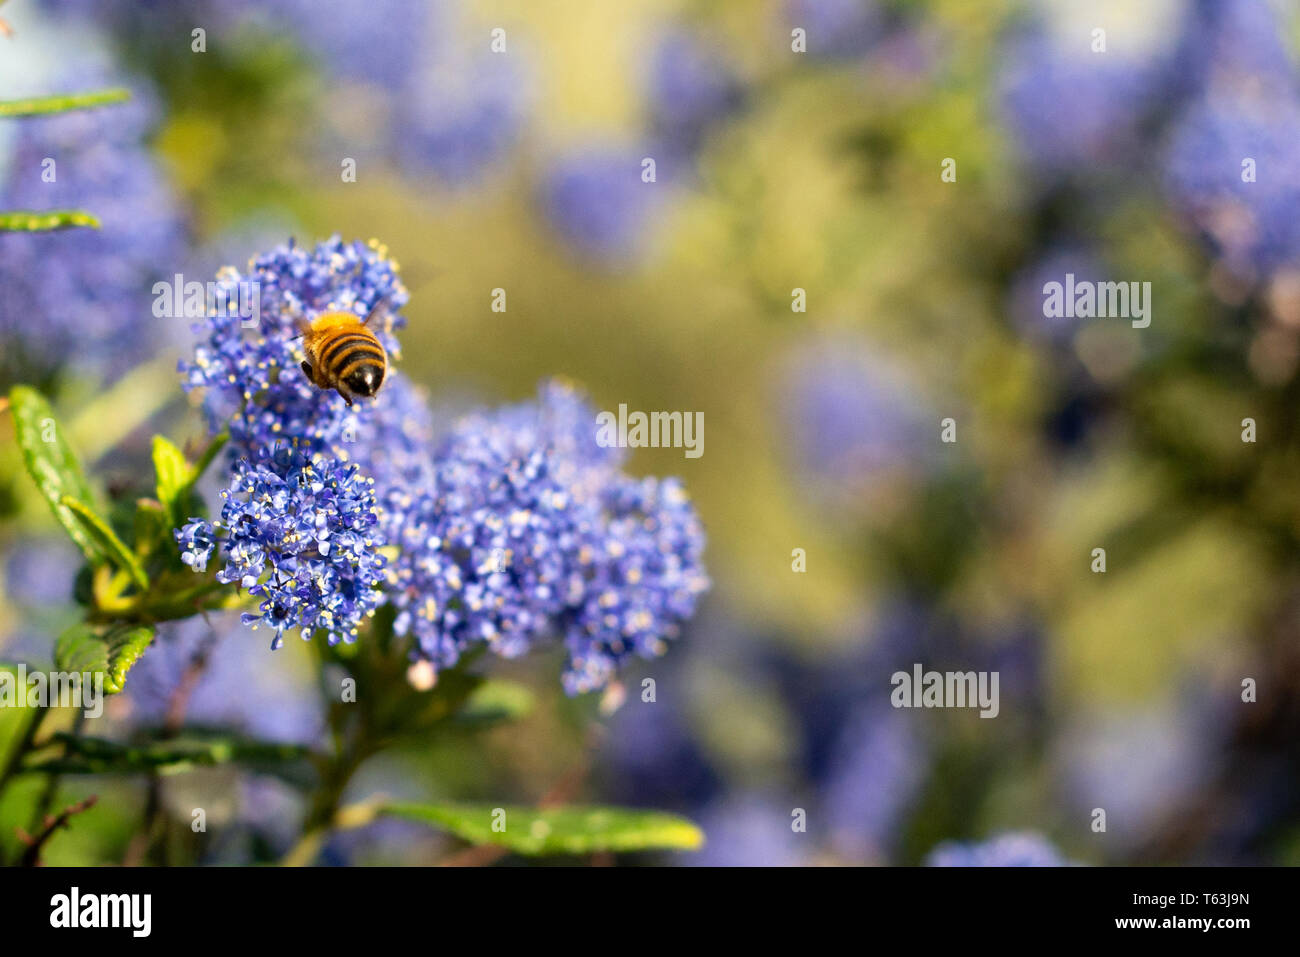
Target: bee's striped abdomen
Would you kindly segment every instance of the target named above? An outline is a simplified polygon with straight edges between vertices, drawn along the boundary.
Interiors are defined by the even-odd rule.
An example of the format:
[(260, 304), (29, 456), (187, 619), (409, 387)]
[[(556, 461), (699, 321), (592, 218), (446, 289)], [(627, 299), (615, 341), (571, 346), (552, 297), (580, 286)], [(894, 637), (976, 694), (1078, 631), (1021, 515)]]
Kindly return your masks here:
[(316, 320), (308, 334), (308, 357), (316, 384), (324, 388), (336, 388), (351, 402), (351, 396), (373, 396), (384, 380), (387, 364), (387, 355), (378, 338), (351, 315), (333, 314)]
[(327, 338), (320, 347), (320, 362), (330, 369), (341, 371), (348, 363), (366, 356), (375, 356), (382, 365), (385, 359), (385, 353), (374, 335), (368, 332), (341, 332), (332, 338)]

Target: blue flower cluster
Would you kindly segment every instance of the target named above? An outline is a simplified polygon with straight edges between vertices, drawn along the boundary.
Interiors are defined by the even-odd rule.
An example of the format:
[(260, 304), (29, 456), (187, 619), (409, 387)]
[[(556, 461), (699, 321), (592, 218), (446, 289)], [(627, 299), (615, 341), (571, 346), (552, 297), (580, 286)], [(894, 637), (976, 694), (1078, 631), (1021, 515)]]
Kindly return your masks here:
[[(263, 599), (258, 613), (246, 619), (274, 628), (277, 646), (286, 629), (326, 630), (332, 641), (351, 639), (362, 619), (386, 598), (397, 608), (396, 631), (413, 637), (416, 653), (440, 667), (451, 665), (473, 644), (484, 643), (504, 657), (522, 655), (543, 638), (563, 637), (570, 656), (563, 684), (572, 694), (602, 687), (629, 655), (660, 656), (709, 585), (701, 564), (703, 529), (679, 481), (629, 478), (620, 469), (622, 453), (595, 443), (595, 413), (574, 389), (561, 383), (544, 384), (538, 402), (467, 416), (438, 443), (424, 395), (398, 374), (391, 375), (376, 400), (348, 408), (336, 394), (315, 389), (298, 370), (297, 320), (338, 308), (364, 313), (383, 299), (400, 308), (407, 296), (383, 250), (333, 238), (308, 252), (291, 243), (255, 260), (246, 277), (228, 269), (221, 276), (228, 285), (248, 279), (260, 284), (262, 319), (255, 331), (244, 330), (239, 318), (213, 314), (197, 327), (202, 336), (193, 361), (180, 364), (187, 390), (201, 390), (211, 430), (230, 429), (232, 476), (219, 522), (192, 521), (176, 533), (184, 563), (201, 572), (221, 544), (226, 558), (217, 580), (241, 584)], [(393, 325), (376, 330), (394, 355)], [(397, 553), (388, 564), (377, 553), (386, 544)]]
[(307, 250), (291, 242), (253, 260), (246, 274), (227, 267), (217, 276), (234, 302), (240, 283), (256, 283), (260, 293), (260, 323), (248, 329), (240, 317), (215, 309), (194, 330), (202, 337), (192, 361), (180, 363), (185, 391), (203, 390), (202, 404), (213, 433), (229, 428), (231, 459), (235, 460), (290, 437), (317, 451), (329, 451), (341, 457), (348, 438), (357, 435), (374, 410), (368, 403), (349, 407), (337, 392), (320, 390), (309, 382), (299, 367), (302, 357), (298, 323), (331, 311), (351, 311), (363, 317), (382, 301), (388, 305), (370, 324), (393, 359), (400, 355), (400, 346), (393, 333), (406, 322), (398, 312), (409, 299), (395, 266), (378, 243), (344, 242), (337, 235)]
[(216, 576), (221, 583), (236, 583), (261, 599), (257, 614), (244, 614), (245, 625), (264, 624), (275, 631), (272, 648), (280, 647), (285, 630), (298, 626), (307, 639), (319, 628), (328, 634), (330, 643), (355, 640), (360, 622), (377, 608), (384, 561), (377, 536), (378, 515), (372, 481), (355, 466), (308, 452), (303, 448), (281, 444), (239, 461), (229, 487), (221, 492), (224, 502), (218, 522), (194, 519), (175, 532), (185, 562), (199, 571), (205, 568), (220, 540), (226, 563)]
[(390, 514), (400, 552), (387, 571), (400, 634), (413, 634), (420, 654), (440, 667), (454, 663), (472, 644), (485, 643), (501, 656), (519, 656), (546, 636), (563, 635), (570, 657), (563, 684), (573, 694), (604, 686), (628, 656), (660, 656), (709, 584), (701, 565), (703, 530), (679, 483), (673, 480), (632, 479), (620, 472), (618, 451), (597, 446), (593, 412), (571, 387), (551, 382), (542, 387), (538, 402), (465, 417), (435, 450), (433, 489), (405, 497), (403, 517)]
[(946, 842), (937, 846), (930, 854), (926, 862), (928, 866), (949, 867), (1059, 867), (1072, 865), (1052, 844), (1040, 835), (1029, 832), (1011, 832), (998, 835), (982, 843)]
[[(149, 97), (137, 89), (134, 101), (120, 106), (7, 122), (15, 135), (9, 150), (0, 142), (0, 209), (86, 209), (101, 219), (102, 229), (51, 233), (0, 232), (0, 383), (11, 373), (45, 376), (68, 363), (94, 375), (114, 376), (148, 355), (158, 339), (141, 331), (149, 315), (150, 290), (160, 264), (174, 261), (185, 246), (179, 204), (160, 166), (151, 158), (143, 140), (155, 114)], [(66, 77), (55, 90), (94, 89), (122, 82), (120, 78), (93, 73)]]

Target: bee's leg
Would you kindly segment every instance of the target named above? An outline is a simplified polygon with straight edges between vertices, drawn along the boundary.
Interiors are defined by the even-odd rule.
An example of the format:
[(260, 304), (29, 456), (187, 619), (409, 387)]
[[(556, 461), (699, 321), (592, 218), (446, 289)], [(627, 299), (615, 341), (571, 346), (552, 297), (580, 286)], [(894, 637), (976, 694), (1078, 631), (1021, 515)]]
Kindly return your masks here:
[(350, 408), (353, 404), (353, 396), (344, 387), (339, 387), (337, 390), (339, 394), (343, 397), (346, 403)]
[(305, 361), (301, 361), (301, 368), (308, 380), (315, 384), (315, 381), (313, 369), (309, 362)]

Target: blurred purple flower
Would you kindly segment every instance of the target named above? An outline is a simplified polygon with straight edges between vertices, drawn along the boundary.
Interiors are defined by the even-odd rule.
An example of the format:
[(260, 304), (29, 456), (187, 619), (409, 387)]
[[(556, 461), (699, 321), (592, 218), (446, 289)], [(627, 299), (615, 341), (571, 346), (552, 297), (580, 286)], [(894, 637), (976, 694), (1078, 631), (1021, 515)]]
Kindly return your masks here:
[(732, 114), (742, 103), (743, 90), (722, 49), (702, 36), (683, 29), (677, 29), (668, 33), (656, 47), (650, 67), (647, 96), (650, 114), (650, 134), (674, 153), (690, 154), (697, 149), (710, 127)]
[(64, 538), (46, 538), (28, 537), (13, 544), (4, 555), (4, 565), (6, 593), (21, 605), (32, 607), (45, 607), (65, 605), (72, 601), (74, 581), (82, 563), (82, 557), (76, 548)]
[(853, 862), (880, 862), (896, 843), (900, 820), (928, 774), (930, 750), (909, 719), (909, 713), (892, 708), (884, 699), (860, 706), (839, 735), (831, 765), (832, 771), (823, 793), (831, 844), (838, 855)]
[[(86, 209), (100, 219), (102, 228), (40, 233), (0, 232), (0, 382), (49, 374), (64, 365), (94, 375), (114, 376), (151, 353), (157, 338), (147, 333), (153, 282), (184, 255), (185, 241), (176, 196), (143, 141), (155, 112), (150, 94), (137, 87), (131, 103), (46, 117), (7, 121), (17, 133), (6, 163), (0, 156), (0, 210)], [(98, 88), (122, 83), (121, 77), (93, 74), (71, 74), (52, 92)]]
[[(187, 725), (231, 729), (262, 740), (309, 745), (319, 744), (324, 730), (324, 713), (310, 669), (292, 667), (282, 661), (271, 668), (267, 646), (246, 633), (232, 614), (213, 617), (211, 625), (199, 618), (161, 626), (155, 641), (130, 672), (124, 696), (131, 709), (129, 721), (138, 728), (164, 725), (177, 702), (183, 703), (183, 719)], [(187, 693), (182, 686), (191, 679), (194, 683)]]
[[(1089, 173), (1099, 169), (1116, 169), (1140, 159), (1140, 124), (1176, 81), (1177, 48), (1185, 10), (1180, 3), (1169, 0), (1129, 8), (1112, 1), (1100, 8), (1056, 2), (1039, 3), (1040, 16), (1009, 38), (1001, 60), (998, 93), (1002, 113), (1015, 138), (1017, 148), (1033, 166), (1046, 173)], [(1094, 50), (1094, 31), (1105, 23), (1106, 50)]]
[(1163, 819), (1179, 813), (1184, 802), (1198, 794), (1214, 773), (1214, 751), (1220, 737), (1215, 731), (1217, 724), (1202, 710), (1170, 706), (1097, 714), (1067, 730), (1061, 741), (1065, 792), (1078, 798), (1076, 802), (1085, 812), (1098, 807), (1106, 809), (1108, 832), (1124, 843), (1133, 843), (1151, 833)]
[(1300, 156), (1294, 146), (1300, 138), (1300, 102), (1291, 96), (1242, 97), (1213, 94), (1191, 107), (1173, 132), (1167, 160), (1166, 183), (1173, 205), (1209, 237), (1230, 268), (1243, 275), (1265, 273), (1300, 262)]
[(621, 802), (659, 808), (673, 808), (686, 812), (716, 796), (721, 783), (688, 725), (682, 702), (675, 702), (664, 697), (668, 692), (668, 682), (660, 679), (655, 703), (628, 700), (610, 721), (602, 752), (610, 769), (609, 785), (615, 798)]
[(811, 58), (848, 59), (864, 55), (882, 35), (885, 25), (885, 17), (877, 0), (785, 0), (785, 20), (789, 29), (802, 28), (807, 35), (807, 53)]
[(809, 834), (793, 831), (793, 806), (781, 806), (774, 798), (758, 794), (739, 794), (707, 808), (698, 819), (707, 839), (703, 849), (684, 859), (683, 863), (698, 866), (731, 867), (756, 867), (799, 866), (809, 862), (813, 838)]
[(853, 496), (876, 482), (894, 475), (910, 474), (927, 467), (933, 443), (933, 423), (928, 421), (914, 385), (860, 339), (847, 337), (829, 337), (801, 347), (792, 356), (783, 380), (783, 402), (791, 451), (799, 468), (837, 497)]
[(609, 148), (589, 148), (565, 156), (554, 163), (543, 179), (540, 198), (543, 211), (550, 225), (571, 250), (579, 257), (606, 266), (628, 266), (649, 251), (658, 202), (659, 183), (642, 181), (642, 158), (628, 150)]
[(1012, 832), (998, 835), (980, 843), (946, 842), (937, 846), (926, 859), (927, 866), (944, 867), (1059, 867), (1072, 865), (1052, 844), (1040, 835), (1030, 832)]
[(352, 80), (374, 84), (392, 92), (400, 92), (422, 63), (432, 39), (434, 14), (446, 1), (368, 0), (364, 3), (334, 3), (323, 6), (318, 0), (279, 0), (271, 4), (247, 4), (248, 12), (267, 18), (269, 27), (288, 30), (310, 51), (324, 72)]
[(1263, 92), (1285, 93), (1294, 90), (1296, 79), (1295, 68), (1286, 42), (1286, 26), (1278, 15), (1283, 8), (1270, 0), (1196, 0), (1188, 20), (1179, 64), (1187, 74), (1185, 84), (1189, 91), (1203, 94), (1211, 90), (1242, 95), (1256, 95)]
[(1107, 276), (1097, 255), (1089, 249), (1073, 245), (1059, 245), (1050, 249), (1029, 265), (1012, 279), (1008, 304), (1010, 316), (1019, 330), (1034, 339), (1042, 341), (1068, 342), (1079, 328), (1079, 320), (1062, 317), (1049, 317), (1045, 315), (1045, 285), (1052, 282), (1067, 285), (1067, 275), (1073, 274), (1075, 283), (1105, 281)]
[(454, 187), (474, 181), (510, 151), (523, 133), (530, 103), (531, 80), (519, 50), (500, 54), (491, 52), (482, 37), (475, 33), (471, 45), (459, 36), (444, 38), (409, 76), (395, 117), (396, 148), (404, 164), (415, 173), (430, 170), (444, 183)]

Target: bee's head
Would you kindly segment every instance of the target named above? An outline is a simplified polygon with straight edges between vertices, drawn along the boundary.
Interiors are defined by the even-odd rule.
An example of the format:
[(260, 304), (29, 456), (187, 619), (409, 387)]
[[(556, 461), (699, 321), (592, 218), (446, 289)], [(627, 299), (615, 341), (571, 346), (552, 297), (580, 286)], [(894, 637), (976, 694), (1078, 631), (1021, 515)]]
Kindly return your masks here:
[(375, 395), (382, 383), (384, 376), (384, 369), (377, 365), (366, 364), (355, 370), (343, 380), (345, 385), (354, 395), (362, 397), (371, 397)]

